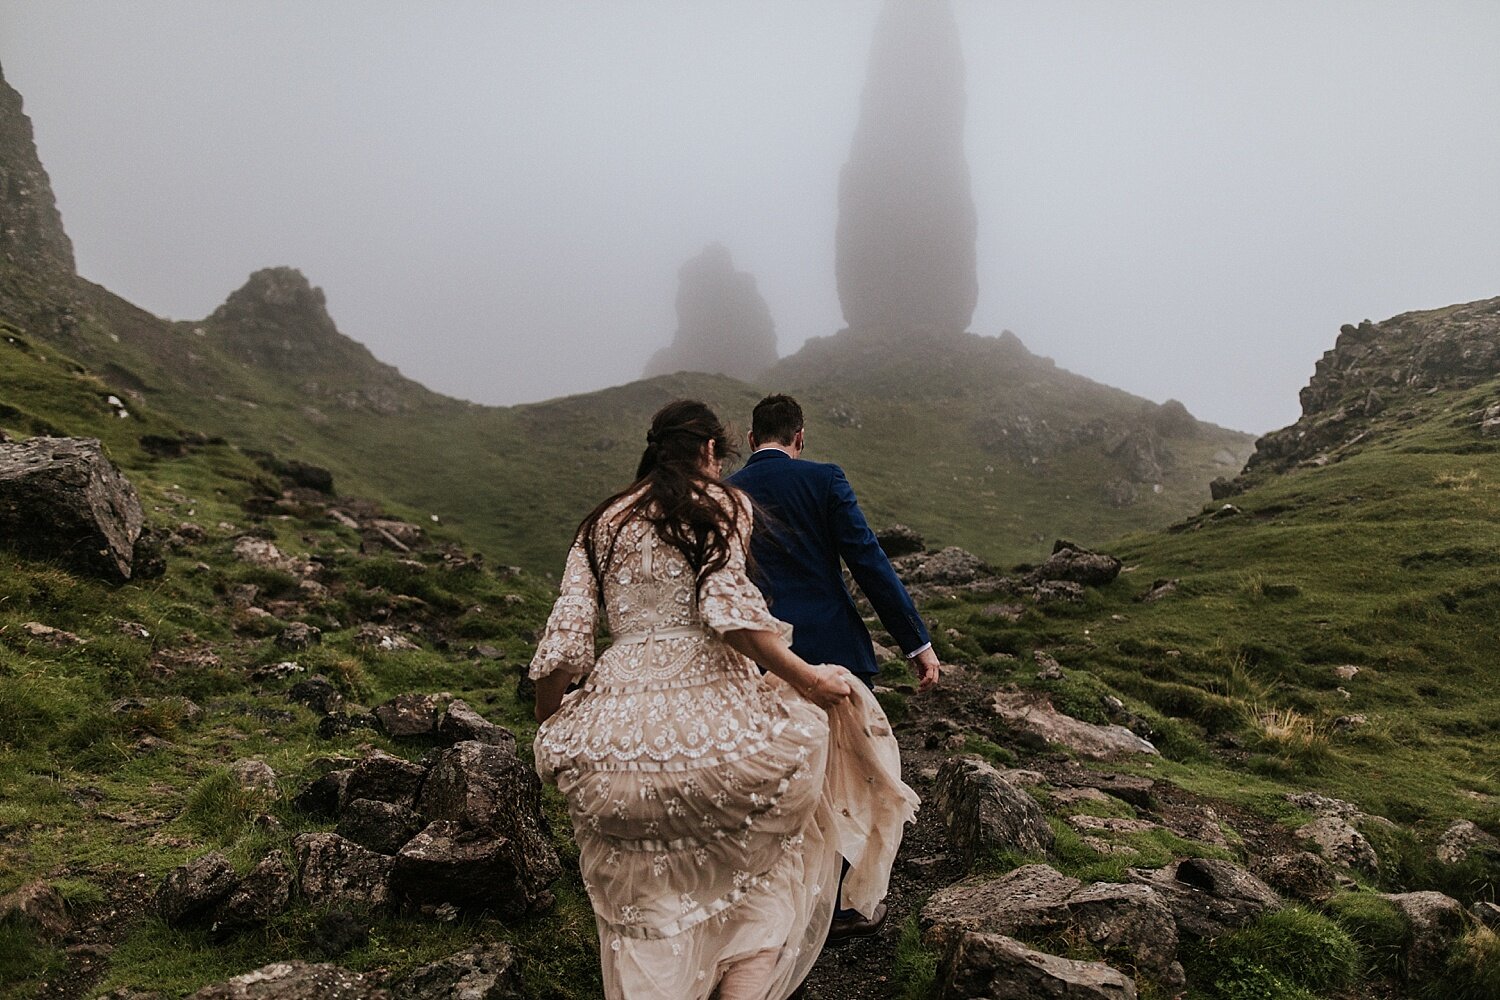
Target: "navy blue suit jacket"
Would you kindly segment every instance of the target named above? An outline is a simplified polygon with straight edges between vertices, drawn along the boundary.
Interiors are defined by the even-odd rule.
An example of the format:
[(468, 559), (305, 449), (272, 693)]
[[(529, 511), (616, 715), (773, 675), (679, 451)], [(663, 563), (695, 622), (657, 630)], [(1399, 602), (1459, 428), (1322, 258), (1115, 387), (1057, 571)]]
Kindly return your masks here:
[(870, 635), (843, 580), (841, 558), (888, 631), (907, 654), (930, 642), (926, 627), (866, 521), (846, 477), (837, 465), (794, 459), (777, 449), (758, 450), (728, 481), (751, 496), (772, 520), (759, 519), (750, 543), (756, 569), (755, 578), (776, 617), (794, 626), (792, 650), (810, 663), (839, 663), (859, 675), (874, 675), (878, 670)]

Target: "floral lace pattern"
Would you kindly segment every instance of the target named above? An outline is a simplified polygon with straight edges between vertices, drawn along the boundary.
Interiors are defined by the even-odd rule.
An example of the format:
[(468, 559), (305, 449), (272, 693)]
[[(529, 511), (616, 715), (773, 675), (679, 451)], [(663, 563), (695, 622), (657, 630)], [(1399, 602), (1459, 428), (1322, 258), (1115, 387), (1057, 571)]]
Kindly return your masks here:
[[(560, 671), (584, 681), (539, 729), (534, 746), (538, 773), (564, 793), (579, 849), (581, 874), (598, 922), (606, 998), (619, 1000), (659, 997), (708, 1000), (728, 960), (773, 948), (779, 956), (767, 984), (766, 1000), (782, 1000), (799, 984), (816, 958), (836, 901), (841, 849), (851, 860), (851, 881), (872, 887), (861, 898), (882, 896), (901, 829), (915, 808), (915, 796), (900, 782), (895, 743), (878, 705), (864, 688), (830, 717), (732, 649), (722, 637), (735, 629), (790, 631), (773, 617), (744, 569), (750, 512), (735, 526), (727, 565), (698, 584), (688, 563), (643, 520), (622, 516), (626, 499), (600, 518), (597, 552), (614, 552), (596, 579), (581, 543), (570, 549), (560, 591), (529, 671), (534, 679)], [(601, 605), (613, 644), (595, 659)]]

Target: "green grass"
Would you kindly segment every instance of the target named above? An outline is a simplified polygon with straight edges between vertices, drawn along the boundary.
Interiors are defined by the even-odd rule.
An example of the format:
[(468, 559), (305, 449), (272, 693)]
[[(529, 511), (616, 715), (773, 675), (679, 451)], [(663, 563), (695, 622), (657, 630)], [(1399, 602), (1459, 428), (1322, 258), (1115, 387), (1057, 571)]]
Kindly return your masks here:
[(917, 917), (914, 913), (902, 925), (895, 952), (892, 978), (896, 996), (901, 1000), (930, 1000), (937, 996), (938, 956), (924, 944)]

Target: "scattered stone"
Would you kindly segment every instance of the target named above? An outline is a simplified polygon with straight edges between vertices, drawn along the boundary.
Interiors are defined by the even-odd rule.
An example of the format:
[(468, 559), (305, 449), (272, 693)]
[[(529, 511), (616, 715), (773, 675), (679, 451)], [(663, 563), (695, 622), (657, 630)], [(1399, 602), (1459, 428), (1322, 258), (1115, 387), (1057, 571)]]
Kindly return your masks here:
[(275, 644), (278, 648), (293, 652), (305, 650), (316, 644), (321, 643), (321, 629), (302, 622), (290, 622), (276, 637)]
[(402, 898), (413, 903), (452, 903), (465, 908), (491, 911), (503, 917), (518, 917), (551, 900), (545, 887), (562, 872), (549, 843), (545, 857), (528, 856), (521, 844), (489, 830), (466, 830), (461, 824), (446, 819), (433, 822), (405, 844), (395, 858), (394, 885)]
[(116, 581), (129, 580), (138, 574), (137, 560), (147, 561), (142, 550), (144, 515), (134, 487), (104, 455), (98, 439), (35, 437), (26, 441), (0, 443), (0, 539), (9, 548), (34, 557), (57, 560), (77, 570)]
[(1351, 664), (1346, 664), (1334, 667), (1333, 672), (1337, 678), (1347, 681), (1352, 679), (1362, 671), (1359, 666)]
[(301, 894), (315, 906), (344, 906), (378, 908), (390, 903), (393, 859), (363, 847), (334, 833), (307, 833), (295, 838), (292, 846), (298, 862)]
[(237, 760), (230, 765), (230, 772), (241, 787), (260, 794), (270, 799), (279, 798), (278, 778), (275, 771), (263, 761), (245, 758)]
[(342, 695), (328, 678), (320, 674), (315, 674), (292, 686), (287, 693), (287, 697), (290, 701), (304, 705), (319, 715), (331, 715), (343, 706), (344, 700)]
[(515, 955), (511, 947), (502, 942), (476, 944), (464, 950), (418, 969), (399, 982), (393, 990), (393, 1000), (521, 1000), (521, 979)]
[(270, 964), (222, 983), (206, 987), (191, 995), (187, 1000), (390, 1000), (391, 995), (387, 990), (377, 987), (372, 979), (331, 964), (314, 964), (298, 960)]
[(1315, 903), (1322, 903), (1336, 893), (1339, 887), (1335, 871), (1321, 856), (1308, 851), (1302, 851), (1291, 854), (1278, 855), (1263, 862), (1259, 875), (1273, 888), (1293, 898)]
[(73, 633), (32, 621), (23, 623), (20, 627), (21, 632), (32, 639), (40, 641), (55, 648), (66, 648), (84, 644), (84, 640)]
[(1086, 586), (1100, 587), (1112, 582), (1120, 573), (1123, 564), (1114, 557), (1090, 551), (1067, 541), (1059, 540), (1054, 543), (1053, 554), (1028, 576), (1035, 581), (1064, 581)]
[(46, 882), (36, 881), (24, 885), (0, 898), (0, 923), (14, 921), (29, 925), (45, 938), (60, 939), (72, 929), (72, 922), (67, 912), (66, 904), (58, 890)]
[(516, 738), (510, 731), (488, 721), (461, 699), (452, 700), (438, 721), (437, 728), (438, 735), (455, 743), (469, 741), (475, 741), (502, 747), (514, 754), (516, 747)]
[(304, 667), (293, 661), (282, 661), (277, 663), (263, 665), (252, 670), (250, 676), (252, 680), (264, 682), (269, 681), (281, 680), (304, 671)]
[(1085, 722), (1059, 712), (1046, 700), (1035, 695), (1013, 690), (1000, 690), (994, 696), (991, 709), (1010, 726), (1033, 735), (1049, 743), (1056, 743), (1089, 757), (1101, 759), (1120, 754), (1142, 754), (1157, 755), (1158, 751), (1150, 742), (1120, 725), (1098, 725)]
[(373, 623), (364, 623), (357, 628), (354, 637), (354, 643), (369, 648), (387, 652), (421, 650), (419, 645), (390, 627)]
[(1348, 731), (1368, 725), (1368, 717), (1362, 714), (1352, 714), (1335, 717), (1331, 724), (1334, 730), (1341, 731)]
[(155, 909), (165, 922), (179, 926), (207, 922), (210, 914), (238, 885), (239, 879), (228, 859), (214, 851), (169, 872), (157, 889), (155, 896)]
[(1176, 579), (1156, 579), (1151, 585), (1146, 592), (1137, 597), (1137, 601), (1145, 603), (1151, 603), (1171, 595), (1177, 591), (1180, 581)]
[(1120, 817), (1100, 817), (1089, 815), (1074, 815), (1066, 818), (1067, 824), (1082, 832), (1099, 832), (1117, 834), (1138, 833), (1160, 828), (1159, 824), (1144, 820)]
[(1458, 864), (1469, 860), (1472, 855), (1479, 854), (1500, 861), (1500, 840), (1484, 831), (1471, 821), (1458, 819), (1440, 836), (1436, 849), (1436, 858), (1447, 864)]
[(406, 551), (421, 546), (425, 540), (425, 531), (420, 525), (390, 518), (376, 518), (366, 522), (365, 527), (386, 536), (398, 543), (401, 551)]
[(971, 933), (962, 935), (940, 963), (940, 1000), (1036, 1000), (1043, 997), (1052, 1000), (1135, 1000), (1137, 994), (1133, 981), (1104, 963), (1069, 960), (1030, 949), (1012, 938), (996, 934)]
[(1050, 793), (1050, 802), (1054, 805), (1069, 806), (1084, 802), (1108, 804), (1113, 801), (1111, 797), (1098, 789), (1089, 788), (1065, 787), (1056, 789)]
[(1231, 862), (1213, 859), (1190, 858), (1157, 870), (1129, 869), (1131, 879), (1155, 889), (1174, 916), (1180, 933), (1201, 938), (1211, 938), (1249, 923), (1263, 914), (1282, 909), (1285, 903), (1272, 889), (1244, 868)]
[(972, 877), (936, 892), (921, 910), (920, 919), (926, 943), (942, 952), (952, 947), (963, 934), (973, 932), (1014, 934), (1032, 930), (1046, 931), (1065, 926), (1068, 918), (1066, 899), (1083, 885), (1078, 879), (1064, 875), (1047, 865), (1034, 864), (1019, 867), (998, 878)]
[(1464, 931), (1465, 915), (1462, 905), (1456, 900), (1440, 892), (1422, 891), (1382, 895), (1396, 905), (1408, 922), (1409, 936), (1406, 952), (1406, 976), (1409, 981), (1425, 982), (1441, 970), (1450, 944)]
[(994, 603), (981, 607), (978, 612), (979, 617), (987, 619), (1011, 623), (1018, 622), (1025, 613), (1026, 609), (1024, 605), (1011, 603)]
[(408, 806), (369, 799), (352, 799), (340, 809), (336, 833), (364, 847), (382, 854), (393, 855), (425, 825), (422, 816)]
[(1021, 854), (1043, 853), (1052, 845), (1054, 834), (1043, 813), (1032, 797), (1005, 779), (996, 768), (975, 756), (957, 756), (949, 759), (940, 767), (933, 794), (934, 805), (946, 827), (951, 845), (968, 863), (990, 850), (1013, 850)]
[(243, 536), (237, 540), (233, 548), (233, 554), (235, 558), (252, 565), (284, 572), (292, 572), (299, 565), (297, 561), (287, 556), (271, 540), (250, 536)]
[(205, 710), (189, 699), (179, 696), (169, 696), (162, 698), (121, 698), (111, 703), (110, 708), (111, 714), (117, 716), (132, 716), (146, 714), (156, 714), (175, 719), (180, 725), (193, 725), (202, 719)]
[(331, 739), (348, 733), (356, 729), (378, 730), (378, 724), (374, 716), (367, 713), (346, 714), (341, 712), (336, 712), (322, 717), (319, 721), (316, 730), (317, 735), (323, 739)]
[(1080, 770), (1067, 774), (1067, 780), (1071, 785), (1095, 789), (1142, 809), (1154, 810), (1158, 807), (1155, 794), (1155, 783), (1152, 779), (1136, 775)]
[(486, 660), (499, 660), (506, 658), (506, 652), (502, 649), (489, 645), (481, 644), (473, 647), (471, 651), (474, 655)]
[(416, 797), (427, 771), (419, 765), (378, 750), (359, 761), (352, 769), (344, 789), (344, 802), (358, 799), (368, 799), (411, 807), (415, 805)]
[(950, 586), (968, 584), (994, 577), (993, 572), (976, 556), (960, 548), (951, 546), (934, 553), (915, 553), (892, 561), (904, 582), (911, 584), (933, 584)]
[(1492, 930), (1500, 931), (1500, 905), (1487, 901), (1476, 901), (1471, 906), (1469, 912), (1478, 923)]
[(1060, 664), (1049, 652), (1042, 650), (1035, 650), (1032, 657), (1039, 668), (1035, 678), (1040, 681), (1053, 681), (1062, 680), (1066, 674)]
[(392, 737), (411, 737), (430, 736), (436, 734), (439, 708), (438, 701), (431, 694), (407, 693), (392, 698), (371, 710), (383, 732)]
[(262, 925), (285, 908), (290, 899), (293, 876), (284, 853), (277, 849), (266, 856), (247, 874), (214, 911), (210, 929), (221, 934), (231, 933)]

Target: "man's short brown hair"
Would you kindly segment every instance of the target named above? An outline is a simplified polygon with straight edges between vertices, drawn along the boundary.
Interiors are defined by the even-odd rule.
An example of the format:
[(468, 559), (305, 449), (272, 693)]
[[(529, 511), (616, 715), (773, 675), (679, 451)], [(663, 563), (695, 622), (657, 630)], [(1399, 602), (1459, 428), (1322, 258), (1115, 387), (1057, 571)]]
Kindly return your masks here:
[(758, 445), (777, 444), (790, 445), (797, 432), (802, 430), (804, 425), (803, 411), (795, 399), (786, 394), (776, 394), (765, 397), (755, 406), (752, 416), (752, 433)]

